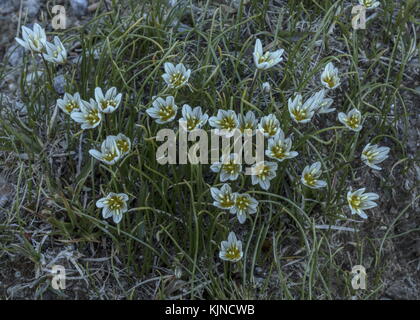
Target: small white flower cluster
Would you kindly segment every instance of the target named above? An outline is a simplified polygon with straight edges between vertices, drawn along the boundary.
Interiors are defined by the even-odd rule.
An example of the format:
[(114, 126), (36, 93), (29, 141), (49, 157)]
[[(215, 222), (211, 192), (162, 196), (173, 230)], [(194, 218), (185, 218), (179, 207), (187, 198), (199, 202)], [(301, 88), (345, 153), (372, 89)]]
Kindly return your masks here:
[[(167, 123), (173, 121), (176, 117), (178, 108), (174, 100), (174, 96), (169, 96), (165, 99), (158, 97), (153, 97), (152, 107), (146, 110), (146, 113), (151, 117), (155, 119), (156, 123), (161, 124)], [(178, 121), (182, 121), (186, 123), (186, 129), (189, 131), (200, 128), (205, 125), (208, 119), (208, 114), (203, 114), (201, 106), (198, 106), (193, 108), (187, 104), (184, 104), (182, 110), (182, 118)]]
[(67, 60), (67, 52), (59, 37), (55, 36), (52, 43), (47, 41), (47, 39), (45, 31), (40, 25), (35, 23), (32, 30), (22, 25), (22, 38), (14, 38), (18, 43), (26, 49), (34, 53), (40, 54), (46, 60), (53, 63), (58, 64), (64, 64)]
[[(347, 194), (347, 198), (348, 204), (352, 214), (358, 214), (362, 219), (367, 219), (367, 214), (363, 211), (378, 206), (373, 200), (379, 199), (379, 195), (375, 193), (365, 193), (365, 188), (361, 188), (353, 192), (350, 190)], [(390, 147), (380, 147), (377, 145), (371, 145), (369, 142), (364, 148), (361, 155), (362, 162), (373, 169), (380, 170), (382, 169), (377, 165), (386, 159), (390, 150)]]
[[(364, 193), (365, 189), (364, 187), (353, 192), (350, 190), (347, 194), (347, 201), (352, 214), (357, 214), (362, 218), (366, 219), (367, 217), (364, 211), (377, 206), (377, 204), (373, 201), (380, 197), (375, 193)], [(380, 147), (377, 145), (372, 145), (369, 143), (364, 148), (361, 155), (362, 160), (367, 166), (380, 171), (382, 169), (377, 165), (386, 159), (390, 150), (388, 147)], [(347, 113), (339, 112), (338, 117), (339, 121), (348, 129), (355, 132), (359, 132), (362, 130), (363, 118), (361, 112), (354, 108)], [(306, 167), (302, 175), (302, 183), (309, 187), (313, 188), (317, 186), (320, 187), (326, 186), (326, 182), (315, 179), (319, 176), (320, 163), (318, 162), (309, 167)], [(329, 62), (321, 76), (321, 82), (326, 88), (333, 89), (337, 87), (340, 83), (340, 80), (338, 76), (338, 70)], [(362, 0), (359, 2), (369, 9), (377, 7), (380, 3), (378, 2)]]
[[(119, 106), (122, 98), (122, 94), (118, 94), (115, 87), (111, 88), (104, 94), (101, 88), (97, 87), (95, 90), (95, 99), (90, 99), (89, 102), (82, 100), (79, 93), (71, 94), (65, 93), (62, 99), (57, 99), (57, 106), (65, 113), (69, 115), (75, 121), (81, 124), (82, 129), (89, 129), (97, 127), (103, 119), (103, 115), (114, 112)], [(23, 26), (22, 29), (22, 39), (16, 37), (16, 41), (26, 49), (34, 53), (40, 54), (45, 60), (57, 64), (64, 64), (67, 60), (67, 51), (59, 38), (55, 36), (52, 43), (48, 42), (45, 31), (39, 24), (34, 24), (33, 30)], [(92, 156), (106, 164), (111, 165), (115, 163), (123, 157), (128, 154), (131, 148), (131, 142), (129, 138), (120, 132), (117, 136), (108, 136), (101, 146), (101, 152), (92, 148), (89, 152)], [(96, 206), (102, 208), (102, 214), (105, 219), (112, 216), (115, 223), (119, 223), (122, 218), (122, 214), (127, 211), (127, 206), (128, 196), (124, 194), (109, 193), (108, 196), (97, 201)]]
[[(264, 190), (269, 190), (272, 181), (276, 176), (278, 164), (298, 156), (298, 152), (293, 150), (292, 136), (286, 137), (275, 114), (264, 115), (259, 120), (253, 111), (238, 114), (233, 110), (225, 110), (219, 109), (216, 115), (210, 117), (201, 106), (192, 107), (187, 104), (183, 104), (181, 121), (185, 122), (188, 131), (204, 127), (208, 122), (218, 135), (232, 137), (238, 130), (243, 133), (249, 129), (253, 135), (258, 129), (268, 141), (265, 155), (274, 161), (261, 161), (251, 167), (251, 185), (257, 185)], [(240, 224), (244, 224), (251, 215), (256, 214), (259, 208), (259, 201), (250, 195), (248, 191), (244, 193), (234, 192), (228, 182), (236, 181), (242, 174), (242, 166), (239, 162), (237, 154), (231, 153), (222, 157), (210, 166), (211, 171), (219, 174), (220, 182), (224, 183), (220, 188), (214, 187), (209, 188), (214, 206), (236, 216)], [(65, 93), (62, 99), (57, 99), (57, 106), (75, 121), (81, 124), (81, 129), (92, 129), (100, 125), (105, 116), (117, 110), (122, 100), (122, 95), (114, 86), (104, 93), (98, 86), (94, 91), (94, 99), (90, 97), (89, 102), (82, 99), (79, 93)], [(299, 92), (288, 99), (287, 107), (291, 119), (297, 124), (308, 124), (316, 114), (326, 114), (336, 110), (332, 107), (333, 99), (326, 97), (327, 93), (342, 85), (338, 70), (330, 61), (320, 75), (320, 85), (324, 87), (305, 99)], [(66, 63), (67, 51), (58, 37), (54, 37), (53, 42), (48, 42), (44, 28), (35, 23), (33, 30), (22, 26), (22, 39), (16, 38), (17, 42), (31, 52), (39, 54), (47, 61), (58, 64)], [(107, 165), (113, 165), (128, 155), (131, 149), (131, 140), (122, 133), (106, 136), (99, 150), (94, 149), (88, 150), (91, 156)], [(165, 124), (173, 121), (177, 118), (178, 107), (175, 103), (176, 94), (163, 97), (152, 97), (152, 106), (145, 111), (158, 124)], [(98, 200), (95, 205), (102, 210), (103, 219), (112, 218), (116, 224), (121, 222), (123, 214), (129, 210), (127, 204), (129, 197), (124, 193), (111, 193)], [(162, 78), (171, 92), (187, 86), (191, 88), (189, 81), (192, 71), (180, 63), (175, 65), (166, 61)], [(380, 197), (375, 193), (365, 193), (365, 188), (347, 192), (347, 201), (352, 213), (366, 219), (367, 215), (364, 211), (378, 205), (373, 201)], [(272, 52), (263, 50), (262, 42), (257, 38), (252, 56), (258, 72), (272, 68), (283, 61), (284, 49), (279, 49)], [(301, 174), (300, 183), (311, 189), (326, 188), (327, 182), (322, 179), (321, 161), (305, 166)], [(368, 143), (362, 151), (361, 160), (372, 169), (381, 170), (378, 165), (388, 157), (389, 148)], [(230, 231), (227, 241), (222, 241), (219, 256), (223, 260), (237, 262), (243, 257), (242, 242)], [(363, 116), (359, 110), (353, 109), (346, 113), (342, 112), (338, 113), (338, 120), (348, 129), (354, 132), (361, 132), (363, 123)], [(379, 1), (359, 0), (367, 9), (379, 6)], [(262, 87), (265, 92), (271, 92), (271, 87), (268, 82), (263, 82)]]
[(258, 201), (254, 198), (247, 194), (233, 193), (231, 187), (227, 184), (225, 184), (219, 189), (213, 186), (210, 190), (212, 196), (214, 200), (213, 205), (223, 210), (229, 210), (230, 213), (236, 215), (238, 220), (242, 224), (246, 222), (247, 215), (256, 213), (258, 205)]
[(117, 136), (110, 135), (106, 137), (101, 146), (101, 151), (93, 149), (89, 150), (90, 155), (102, 162), (109, 165), (113, 165), (123, 157), (128, 154), (131, 149), (131, 142), (129, 138), (120, 132)]
[[(95, 100), (91, 99), (90, 104), (91, 108), (80, 109), (81, 112), (70, 114), (75, 121), (82, 123), (82, 129), (96, 127), (101, 121), (103, 113), (112, 113), (117, 109), (121, 102), (122, 95), (117, 93), (116, 88), (111, 88), (104, 94), (100, 88), (95, 88)], [(100, 151), (92, 149), (89, 152), (93, 157), (109, 165), (115, 164), (119, 160), (130, 152), (131, 148), (131, 142), (129, 138), (120, 132), (117, 136), (108, 136), (102, 144)], [(99, 199), (96, 204), (97, 208), (102, 208), (102, 213), (104, 220), (112, 216), (114, 222), (118, 224), (122, 219), (122, 214), (128, 210), (127, 206), (128, 196), (123, 193), (109, 193), (106, 197)], [(152, 117), (156, 119), (156, 122), (161, 124), (171, 121), (175, 118), (177, 111), (177, 107), (174, 102), (174, 98), (170, 96), (165, 99), (153, 97), (153, 107), (146, 111)], [(191, 71), (187, 71), (183, 65), (179, 64), (175, 67), (169, 62), (164, 65), (166, 73), (163, 78), (170, 88), (177, 89), (187, 84)], [(183, 105), (183, 116), (189, 125), (191, 130), (204, 124), (208, 119), (202, 115), (201, 107), (197, 107), (193, 109), (187, 105)], [(65, 108), (67, 101), (62, 103)], [(80, 103), (81, 106), (85, 104)]]
[(58, 107), (71, 117), (75, 121), (81, 124), (81, 129), (91, 129), (97, 127), (101, 122), (103, 118), (103, 114), (112, 113), (119, 107), (122, 98), (122, 94), (118, 94), (115, 87), (110, 88), (104, 95), (101, 88), (97, 87), (95, 90), (95, 99), (91, 98), (89, 102), (82, 100), (79, 93), (72, 94), (65, 93), (63, 98), (57, 100)]
[[(91, 98), (89, 102), (82, 100), (79, 93), (71, 94), (65, 93), (63, 98), (57, 100), (58, 107), (75, 121), (81, 124), (82, 130), (96, 128), (103, 119), (105, 114), (112, 113), (118, 109), (122, 99), (122, 94), (117, 92), (115, 87), (111, 88), (104, 94), (101, 88), (98, 87), (94, 89), (95, 99)], [(102, 142), (100, 151), (93, 149), (89, 150), (89, 154), (94, 158), (108, 165), (112, 165), (116, 163), (130, 152), (131, 148), (131, 140), (125, 134), (120, 133), (115, 136), (113, 135), (107, 136), (105, 140)], [(122, 214), (127, 211), (127, 206), (128, 196), (123, 193), (118, 194), (110, 192), (107, 197), (99, 199), (96, 203), (97, 208), (102, 208), (103, 219), (106, 219), (112, 216), (115, 223), (119, 223), (122, 218)]]
[[(268, 139), (268, 146), (265, 155), (278, 162), (262, 161), (251, 167), (251, 185), (258, 185), (265, 190), (270, 189), (270, 181), (275, 178), (279, 162), (297, 157), (299, 152), (292, 151), (292, 137), (286, 137), (275, 114), (267, 115), (258, 120), (253, 111), (248, 111), (245, 115), (236, 113), (232, 110), (218, 110), (217, 115), (209, 117), (200, 107), (191, 108), (187, 103), (182, 106), (182, 120), (186, 122), (188, 131), (203, 127), (207, 122), (214, 129), (216, 134), (231, 138), (238, 129), (242, 133), (249, 128), (253, 135), (257, 129)], [(321, 83), (325, 88), (320, 90), (311, 96), (304, 102), (302, 95), (298, 94), (288, 100), (288, 111), (294, 122), (302, 124), (309, 123), (315, 114), (323, 114), (332, 112), (336, 109), (331, 107), (334, 100), (326, 97), (326, 91), (336, 89), (341, 83), (337, 68), (330, 62), (326, 66), (320, 77)], [(236, 215), (239, 223), (243, 224), (248, 216), (257, 212), (258, 201), (247, 193), (232, 192), (231, 186), (225, 183), (220, 189), (212, 187), (210, 191), (214, 200), (213, 205)], [(172, 95), (165, 98), (153, 97), (152, 107), (146, 110), (147, 114), (159, 124), (168, 123), (176, 119), (178, 108)], [(213, 163), (210, 168), (213, 172), (219, 173), (220, 182), (236, 181), (242, 173), (242, 166), (239, 162), (237, 154), (232, 153), (221, 157), (220, 161)], [(191, 73), (183, 64), (174, 65), (166, 62), (164, 66), (165, 73), (162, 77), (170, 89), (178, 89), (188, 84)], [(257, 39), (253, 56), (257, 69), (266, 70), (281, 62), (284, 50), (278, 50), (274, 52), (263, 52), (261, 40)], [(304, 167), (300, 181), (305, 186), (312, 189), (319, 189), (327, 186), (327, 182), (320, 179), (322, 173), (320, 161)], [(362, 210), (373, 207), (374, 194), (365, 194), (360, 189), (353, 193), (349, 192), (347, 196), (352, 213), (357, 213), (362, 217), (366, 217)], [(242, 249), (241, 242), (237, 240), (235, 234), (231, 232), (227, 241), (223, 241), (220, 255), (222, 259), (235, 262), (242, 258)], [(389, 148), (368, 144), (362, 154), (362, 160), (369, 166), (376, 169), (381, 169), (376, 165), (386, 159)], [(353, 109), (347, 114), (340, 112), (337, 118), (349, 129), (358, 133), (362, 128), (362, 115), (357, 109)], [(265, 83), (263, 87), (265, 91), (270, 91), (269, 84)]]
[[(274, 113), (263, 117), (258, 122), (253, 112), (249, 111), (245, 117), (236, 115), (232, 110), (227, 111), (219, 110), (217, 116), (210, 118), (209, 124), (227, 136), (232, 136), (235, 129), (239, 128), (258, 129), (268, 138), (268, 148), (265, 153), (266, 156), (279, 162), (296, 157), (299, 153), (291, 151), (292, 145), (291, 138), (286, 138)], [(326, 65), (320, 77), (321, 83), (325, 88), (320, 90), (303, 102), (303, 95), (297, 94), (288, 100), (288, 111), (294, 122), (302, 124), (310, 122), (315, 113), (322, 114), (333, 112), (336, 108), (330, 108), (334, 100), (326, 97), (326, 90), (336, 89), (341, 83), (337, 68), (331, 62)], [(258, 201), (246, 194), (233, 193), (231, 187), (225, 183), (220, 189), (212, 187), (211, 194), (214, 200), (213, 205), (221, 209), (225, 209), (238, 216), (239, 223), (244, 223), (248, 214), (252, 214), (257, 211)], [(365, 211), (378, 205), (373, 201), (380, 197), (374, 193), (365, 193), (365, 187), (354, 192), (350, 190), (347, 194), (347, 200), (352, 213), (366, 219)], [(220, 161), (211, 166), (212, 171), (220, 173), (220, 182), (237, 180), (243, 167), (236, 162), (237, 155), (232, 154), (228, 156), (223, 156)], [(265, 190), (269, 189), (271, 180), (276, 176), (277, 163), (269, 162), (256, 163), (252, 168), (252, 185), (258, 184)], [(257, 38), (253, 56), (257, 69), (264, 70), (271, 68), (282, 61), (283, 50), (263, 53), (262, 42)], [(231, 231), (227, 241), (222, 241), (219, 257), (225, 261), (237, 262), (243, 257), (242, 244)], [(301, 183), (307, 187), (314, 189), (327, 187), (327, 182), (320, 179), (322, 173), (320, 161), (305, 167), (301, 175)], [(380, 170), (377, 164), (385, 160), (390, 148), (368, 144), (364, 149), (361, 156), (363, 162), (374, 169)], [(356, 132), (361, 131), (363, 119), (360, 111), (354, 109), (346, 114), (340, 112), (337, 119), (349, 129)], [(379, 3), (371, 1), (363, 1), (366, 7), (376, 7)], [(263, 91), (269, 92), (271, 88), (270, 83), (266, 82), (262, 84)]]

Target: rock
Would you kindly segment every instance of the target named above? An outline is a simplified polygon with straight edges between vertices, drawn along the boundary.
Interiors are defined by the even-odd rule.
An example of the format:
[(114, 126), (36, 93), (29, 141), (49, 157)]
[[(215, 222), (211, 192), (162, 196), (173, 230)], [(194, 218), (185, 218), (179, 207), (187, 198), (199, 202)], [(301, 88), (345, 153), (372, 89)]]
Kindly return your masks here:
[(5, 207), (6, 204), (13, 199), (13, 194), (14, 190), (13, 185), (12, 185), (7, 182), (1, 177), (0, 178), (0, 207)]
[[(8, 111), (19, 113), (21, 115), (26, 115), (27, 113), (27, 107), (20, 101), (13, 97), (9, 96), (6, 94), (7, 95), (3, 95), (3, 104), (6, 108), (2, 108), (0, 112), (0, 116), (4, 116)], [(7, 184), (4, 179), (0, 176), (0, 206), (4, 205), (7, 199), (8, 201), (9, 199), (7, 195), (10, 186), (6, 186)]]
[(36, 16), (38, 13), (41, 7), (40, 0), (23, 0), (22, 7), (22, 11), (30, 17), (32, 18)]
[(70, 4), (76, 16), (82, 16), (86, 14), (88, 6), (88, 1), (86, 0), (70, 0)]
[(19, 5), (19, 1), (11, 0), (0, 0), (0, 13), (1, 15), (5, 15), (9, 14), (18, 9)]
[(15, 66), (19, 65), (23, 63), (23, 58), (25, 53), (25, 49), (20, 45), (16, 43), (15, 43), (7, 49), (6, 54), (7, 59), (8, 57), (8, 62), (11, 66)]
[(54, 77), (53, 81), (54, 89), (55, 89), (57, 93), (61, 95), (65, 93), (65, 87), (66, 81), (64, 75), (60, 75), (55, 77)]

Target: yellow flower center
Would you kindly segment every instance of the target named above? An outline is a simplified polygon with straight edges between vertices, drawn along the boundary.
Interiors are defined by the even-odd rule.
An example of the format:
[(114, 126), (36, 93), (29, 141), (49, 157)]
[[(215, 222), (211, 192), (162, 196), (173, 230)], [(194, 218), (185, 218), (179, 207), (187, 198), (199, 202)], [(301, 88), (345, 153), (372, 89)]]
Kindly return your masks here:
[(198, 124), (200, 121), (200, 120), (194, 117), (188, 117), (187, 120), (187, 130), (190, 130), (188, 131), (195, 129)]
[(368, 161), (371, 162), (375, 159), (378, 154), (378, 152), (367, 151), (362, 153), (364, 154), (362, 155), (365, 155)]
[(232, 174), (236, 173), (239, 169), (239, 164), (236, 164), (232, 161), (228, 163), (222, 165), (223, 170), (230, 174)]
[(166, 121), (173, 117), (175, 115), (175, 111), (172, 105), (167, 105), (169, 106), (162, 106), (159, 111), (158, 113), (162, 121)]
[(316, 183), (316, 179), (312, 174), (308, 173), (307, 172), (304, 176), (304, 179), (307, 185), (312, 186), (314, 186)]
[(235, 204), (237, 208), (241, 210), (245, 210), (249, 207), (250, 203), (250, 199), (245, 196), (239, 196), (236, 198), (236, 202)]
[(122, 140), (117, 140), (116, 144), (117, 144), (118, 149), (124, 153), (128, 152), (129, 150), (129, 145), (128, 141), (121, 139)]
[(249, 129), (252, 130), (254, 129), (254, 127), (253, 123), (249, 122), (247, 122), (243, 124), (240, 129), (242, 133), (243, 131), (244, 133), (244, 131)]
[(350, 116), (352, 117), (346, 119), (346, 122), (349, 127), (353, 129), (357, 129), (359, 127), (360, 119), (358, 116), (354, 115)]
[(259, 58), (258, 61), (259, 64), (266, 62), (271, 63), (272, 61), (271, 56), (269, 52), (267, 52)]
[(118, 157), (118, 155), (116, 151), (110, 151), (106, 152), (103, 156), (103, 159), (107, 161), (111, 161)]
[(102, 109), (106, 109), (109, 106), (115, 107), (116, 106), (116, 102), (113, 100), (102, 100), (100, 104)]
[(307, 114), (306, 110), (298, 109), (299, 108), (291, 110), (294, 117), (297, 121), (301, 121), (307, 119)]
[(73, 100), (69, 102), (65, 105), (65, 107), (66, 111), (70, 113), (74, 110), (79, 108), (79, 105)]
[(275, 121), (269, 120), (263, 125), (263, 129), (265, 133), (266, 133), (270, 136), (274, 136), (277, 132), (277, 125), (273, 122)]
[(278, 145), (277, 145), (275, 146), (271, 149), (271, 150), (275, 158), (282, 159), (285, 157), (285, 151), (283, 147)]
[(106, 205), (110, 208), (108, 209), (115, 210), (119, 210), (124, 206), (124, 202), (122, 198), (118, 196), (113, 196), (106, 200)]
[(349, 200), (350, 206), (354, 208), (355, 209), (359, 209), (361, 206), (362, 200), (360, 196), (352, 195), (350, 199)]
[(264, 165), (256, 169), (256, 176), (260, 179), (265, 180), (269, 173), (269, 167)]
[(93, 125), (99, 122), (100, 121), (99, 112), (95, 110), (92, 110), (87, 114), (85, 118), (87, 122), (91, 125)]
[(224, 194), (220, 196), (219, 197), (219, 201), (221, 206), (226, 208), (230, 207), (234, 205), (234, 203), (232, 199), (231, 194)]
[(240, 258), (240, 252), (239, 248), (235, 245), (234, 244), (226, 250), (226, 252), (225, 257), (230, 260), (236, 260)]
[(183, 74), (178, 72), (171, 75), (170, 80), (171, 85), (175, 86), (173, 87), (178, 87), (183, 85), (186, 80), (186, 79), (183, 75)]
[(220, 125), (221, 129), (230, 130), (232, 130), (236, 128), (236, 123), (233, 117), (227, 116), (229, 117), (224, 117), (224, 118), (220, 120)]
[(323, 81), (327, 83), (328, 87), (331, 88), (335, 86), (335, 82), (333, 77), (329, 77), (328, 76), (324, 77)]
[(364, 0), (363, 3), (364, 6), (368, 8), (372, 6), (373, 2), (373, 0)]

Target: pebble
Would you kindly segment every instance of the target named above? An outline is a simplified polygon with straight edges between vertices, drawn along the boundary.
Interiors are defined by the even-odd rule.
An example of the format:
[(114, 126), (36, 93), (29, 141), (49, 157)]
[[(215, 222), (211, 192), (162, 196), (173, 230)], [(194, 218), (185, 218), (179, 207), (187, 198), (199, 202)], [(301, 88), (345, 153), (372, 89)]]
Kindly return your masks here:
[(24, 47), (16, 43), (15, 43), (7, 49), (6, 56), (7, 58), (8, 56), (8, 63), (12, 66), (16, 66), (22, 64), (25, 51)]
[(55, 89), (57, 93), (61, 95), (65, 93), (65, 87), (66, 81), (64, 75), (59, 75), (55, 77), (54, 77), (53, 81), (54, 89)]
[(76, 16), (82, 16), (86, 14), (88, 6), (88, 1), (86, 0), (70, 0), (70, 4)]
[(40, 0), (23, 0), (22, 7), (22, 11), (32, 18), (36, 16), (38, 13), (41, 7)]
[(16, 10), (19, 6), (19, 2), (14, 0), (0, 0), (0, 14), (4, 15), (9, 14)]

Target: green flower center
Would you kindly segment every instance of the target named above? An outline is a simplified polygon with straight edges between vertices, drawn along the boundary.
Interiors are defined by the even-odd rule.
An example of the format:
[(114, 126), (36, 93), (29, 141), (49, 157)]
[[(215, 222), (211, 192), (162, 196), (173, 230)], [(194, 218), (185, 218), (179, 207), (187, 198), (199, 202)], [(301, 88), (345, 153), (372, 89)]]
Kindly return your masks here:
[(358, 116), (354, 115), (350, 116), (352, 117), (346, 119), (346, 122), (349, 127), (353, 129), (355, 129), (359, 127), (360, 119)]
[(106, 152), (103, 156), (103, 159), (107, 161), (111, 161), (118, 157), (118, 155), (116, 151), (110, 151)]
[(269, 52), (266, 52), (265, 54), (261, 56), (258, 60), (258, 63), (261, 64), (265, 62), (271, 63), (272, 61), (271, 56)]
[(40, 42), (38, 37), (31, 36), (30, 38), (33, 44), (36, 48), (40, 48)]
[(316, 179), (311, 173), (307, 173), (304, 175), (304, 179), (307, 185), (312, 186), (314, 186), (316, 183)]
[(236, 164), (232, 161), (228, 163), (222, 165), (222, 169), (228, 173), (231, 174), (235, 174), (239, 169), (240, 164)]
[(328, 87), (331, 88), (335, 86), (335, 82), (333, 77), (332, 77), (327, 76), (323, 78), (323, 81), (327, 83)]
[(233, 117), (227, 116), (229, 117), (225, 117), (220, 120), (220, 125), (221, 129), (230, 130), (232, 130), (236, 128), (236, 123)]
[(159, 111), (158, 113), (161, 120), (163, 121), (167, 121), (172, 118), (175, 114), (175, 111), (172, 105), (167, 105), (169, 106), (162, 106)]
[(231, 245), (226, 251), (225, 257), (230, 260), (236, 260), (240, 258), (240, 252), (239, 248), (235, 245)]
[(180, 87), (181, 86), (185, 83), (186, 79), (183, 75), (182, 73), (178, 72), (173, 74), (172, 74), (170, 78), (170, 82), (172, 86), (176, 87)]
[(99, 122), (100, 121), (99, 112), (94, 110), (92, 110), (87, 114), (85, 118), (87, 122), (91, 125), (93, 125)]
[(241, 132), (245, 132), (244, 131), (249, 129), (252, 130), (254, 129), (254, 126), (252, 122), (245, 122), (241, 127), (241, 129), (240, 127)]
[(102, 109), (106, 109), (109, 106), (115, 107), (116, 106), (116, 102), (113, 100), (102, 100), (100, 104)]
[(128, 141), (121, 139), (122, 140), (117, 140), (116, 144), (117, 144), (118, 149), (122, 152), (125, 153), (129, 151), (129, 145)]
[(273, 147), (272, 150), (271, 150), (275, 158), (281, 159), (285, 158), (285, 149), (281, 146), (277, 145)]
[(256, 175), (259, 179), (264, 180), (266, 179), (269, 173), (269, 167), (264, 165), (260, 167), (257, 170)]
[(73, 100), (69, 102), (65, 105), (65, 107), (66, 111), (70, 113), (76, 109), (80, 108), (79, 107), (77, 103)]
[(307, 114), (306, 110), (298, 109), (294, 109), (293, 108), (292, 113), (294, 117), (297, 121), (301, 121), (307, 119)]
[(379, 153), (378, 152), (370, 151), (367, 151), (363, 152), (363, 155), (365, 155), (368, 161), (371, 162), (376, 158)]
[(124, 206), (124, 202), (122, 198), (118, 196), (113, 196), (106, 200), (106, 205), (110, 208), (108, 209), (115, 210), (119, 210)]
[(363, 3), (364, 6), (368, 8), (372, 6), (373, 2), (373, 0), (364, 0)]
[(266, 133), (270, 136), (274, 136), (277, 132), (277, 128), (278, 128), (274, 121), (270, 120), (263, 125), (263, 129), (265, 133)]
[(350, 199), (349, 200), (350, 206), (355, 209), (359, 209), (361, 206), (362, 202), (362, 198), (360, 196), (352, 195)]
[(242, 210), (242, 211), (247, 209), (249, 207), (250, 203), (250, 201), (248, 197), (242, 196), (238, 196), (235, 204), (238, 209)]
[(220, 196), (219, 197), (219, 201), (221, 206), (226, 208), (230, 207), (234, 205), (234, 201), (232, 199), (231, 194), (227, 193)]
[(195, 129), (198, 124), (200, 121), (200, 120), (194, 117), (188, 117), (187, 120), (187, 130), (191, 130)]

